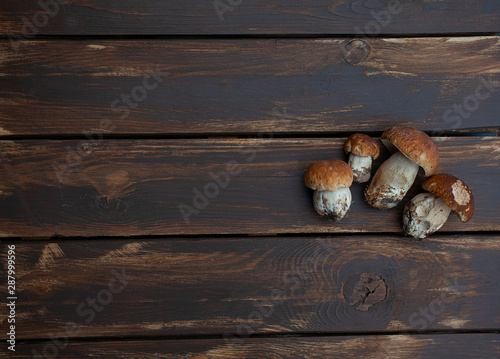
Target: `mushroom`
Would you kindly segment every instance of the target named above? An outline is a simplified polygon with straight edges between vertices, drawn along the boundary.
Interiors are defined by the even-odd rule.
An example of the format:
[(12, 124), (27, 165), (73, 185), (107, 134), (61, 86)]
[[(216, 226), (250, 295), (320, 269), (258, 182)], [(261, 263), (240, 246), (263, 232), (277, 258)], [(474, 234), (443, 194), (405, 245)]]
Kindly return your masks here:
[(414, 182), (420, 166), (423, 168), (425, 176), (431, 176), (436, 170), (439, 163), (439, 153), (436, 145), (432, 139), (425, 133), (415, 128), (403, 126), (394, 126), (385, 131), (380, 139), (392, 154), (379, 168), (373, 177), (372, 181), (365, 191), (365, 197), (368, 203), (372, 206), (379, 209), (387, 209), (395, 207), (404, 197)]
[(423, 182), (422, 188), (431, 193), (421, 193), (414, 197), (405, 207), (403, 215), (403, 230), (406, 235), (410, 235), (417, 239), (423, 239), (440, 229), (444, 224), (448, 218), (450, 211), (454, 211), (463, 224), (472, 218), (474, 211), (474, 198), (471, 189), (462, 181), (456, 177), (445, 173), (439, 173), (430, 177)]
[(346, 154), (350, 153), (348, 163), (353, 172), (355, 182), (362, 183), (366, 182), (370, 179), (371, 173), (372, 160), (374, 160), (380, 155), (380, 148), (377, 142), (369, 136), (361, 133), (355, 133), (346, 140), (344, 144), (344, 150)]
[(305, 174), (305, 182), (306, 186), (314, 190), (313, 199), (314, 208), (320, 215), (329, 217), (336, 221), (340, 220), (345, 217), (350, 207), (352, 200), (351, 193), (349, 189), (353, 180), (353, 174), (351, 169), (344, 161), (338, 160), (329, 160), (311, 163)]

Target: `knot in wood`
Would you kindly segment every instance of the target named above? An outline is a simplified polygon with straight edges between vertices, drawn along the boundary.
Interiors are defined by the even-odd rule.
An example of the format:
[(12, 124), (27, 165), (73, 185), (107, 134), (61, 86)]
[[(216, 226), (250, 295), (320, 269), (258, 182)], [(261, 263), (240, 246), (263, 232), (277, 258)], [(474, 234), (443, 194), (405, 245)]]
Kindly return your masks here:
[(383, 278), (379, 275), (371, 273), (360, 273), (351, 276), (346, 280), (343, 286), (343, 294), (346, 302), (357, 310), (362, 311), (367, 311), (376, 304), (383, 301), (387, 295), (387, 285)]
[(106, 209), (108, 206), (108, 201), (107, 197), (100, 197), (96, 200), (96, 204), (101, 208)]
[(354, 65), (359, 63), (365, 61), (369, 54), (370, 50), (370, 46), (363, 40), (355, 39), (346, 44), (344, 48), (344, 58), (347, 63)]

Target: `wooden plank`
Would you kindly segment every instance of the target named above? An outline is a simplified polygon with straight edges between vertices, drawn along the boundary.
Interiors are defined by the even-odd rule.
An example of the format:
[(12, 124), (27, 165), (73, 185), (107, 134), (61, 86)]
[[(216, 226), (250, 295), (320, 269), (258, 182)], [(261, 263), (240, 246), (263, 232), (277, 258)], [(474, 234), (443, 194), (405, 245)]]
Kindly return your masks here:
[[(401, 219), (405, 201), (393, 210), (383, 211), (375, 209), (366, 204), (363, 196), (364, 185), (354, 184), (351, 188), (354, 202), (346, 219), (336, 223), (317, 215), (312, 204), (312, 192), (303, 184), (303, 176), (310, 162), (334, 158), (347, 159), (342, 149), (345, 138), (335, 139), (319, 139), (152, 140), (51, 141), (45, 140), (1, 141), (0, 202), (0, 235), (5, 237), (74, 236), (106, 236), (204, 234), (349, 232), (384, 232), (401, 233)], [(438, 171), (453, 174), (462, 179), (472, 188), (476, 201), (475, 215), (469, 223), (463, 224), (452, 214), (441, 231), (499, 231), (500, 192), (495, 190), (500, 182), (500, 137), (458, 137), (453, 138), (435, 138), (442, 158)], [(424, 178), (419, 178), (406, 197), (406, 201), (422, 191), (420, 185)], [(374, 165), (374, 170), (389, 156), (385, 149)]]
[[(172, 238), (120, 240), (24, 242), (16, 244), (16, 316), (16, 336), (18, 340), (56, 337), (99, 338), (125, 336), (219, 335), (233, 342), (252, 334), (380, 332), (438, 330), (498, 330), (500, 314), (500, 289), (493, 276), (500, 271), (500, 235), (438, 235), (431, 240), (419, 242), (396, 236), (383, 236), (289, 237), (176, 239)], [(2, 297), (0, 310), (4, 319), (7, 314), (6, 297)], [(4, 242), (2, 254), (8, 252)], [(1, 338), (5, 338), (7, 331), (2, 331)]]
[(251, 338), (242, 339), (238, 346), (218, 339), (176, 340), (116, 341), (106, 342), (67, 343), (59, 339), (60, 349), (54, 342), (33, 344), (23, 343), (18, 345), (15, 358), (19, 359), (32, 358), (34, 353), (42, 354), (44, 350), (49, 354), (57, 352), (60, 359), (79, 358), (133, 359), (204, 358), (295, 358), (331, 357), (338, 358), (358, 358), (362, 356), (368, 358), (427, 358), (431, 357), (448, 358), (498, 357), (500, 353), (500, 340), (497, 334), (447, 334), (443, 335), (388, 335), (366, 336), (324, 337)]
[(257, 0), (227, 0), (207, 1), (197, 0), (143, 1), (139, 2), (102, 0), (98, 1), (80, 1), (50, 0), (38, 2), (34, 0), (23, 1), (3, 0), (0, 6), (0, 24), (5, 34), (15, 34), (30, 37), (34, 35), (136, 35), (189, 35), (292, 34), (357, 34), (376, 35), (380, 34), (483, 33), (497, 32), (499, 27), (500, 6), (496, 0), (441, 0), (437, 1), (419, 0), (380, 1), (354, 0), (322, 0), (318, 1), (278, 0), (268, 4)]
[(268, 131), (290, 134), (366, 131), (382, 131), (393, 124), (410, 124), (435, 134), (441, 131), (485, 127), (500, 127), (500, 37), (470, 37), (464, 38), (416, 38), (351, 40), (347, 39), (303, 39), (228, 40), (60, 41), (26, 41), (21, 43), (17, 55), (4, 50), (0, 73), (0, 135), (36, 135), (98, 133), (114, 134), (255, 134)]

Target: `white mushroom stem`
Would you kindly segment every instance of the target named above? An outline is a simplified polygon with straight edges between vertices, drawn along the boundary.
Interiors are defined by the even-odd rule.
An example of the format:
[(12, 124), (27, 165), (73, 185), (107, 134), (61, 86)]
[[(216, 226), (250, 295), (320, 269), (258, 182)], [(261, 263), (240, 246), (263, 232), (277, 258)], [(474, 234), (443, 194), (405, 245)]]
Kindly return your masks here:
[(423, 193), (414, 197), (405, 207), (403, 215), (403, 230), (406, 235), (410, 235), (417, 239), (423, 239), (440, 229), (447, 220), (451, 210), (442, 199), (430, 193)]
[(420, 166), (398, 151), (395, 153), (379, 167), (365, 193), (365, 197), (368, 203), (372, 206), (379, 209), (387, 209), (395, 207), (403, 199), (407, 192), (414, 182)]
[(354, 180), (355, 182), (362, 183), (366, 182), (370, 179), (372, 162), (372, 157), (370, 156), (366, 157), (362, 157), (351, 153), (349, 157), (348, 163), (351, 168), (353, 172)]
[(352, 197), (349, 188), (339, 188), (334, 191), (314, 191), (313, 197), (314, 207), (317, 212), (321, 215), (330, 217), (335, 221), (341, 220), (346, 215), (349, 210), (352, 201)]

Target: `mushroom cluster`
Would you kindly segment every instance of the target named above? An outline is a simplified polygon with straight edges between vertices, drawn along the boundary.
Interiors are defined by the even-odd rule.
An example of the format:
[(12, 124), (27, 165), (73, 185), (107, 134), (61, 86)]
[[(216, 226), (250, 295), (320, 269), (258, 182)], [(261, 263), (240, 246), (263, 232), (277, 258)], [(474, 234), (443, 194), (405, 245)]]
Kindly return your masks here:
[[(398, 205), (414, 183), (420, 169), (427, 178), (421, 186), (428, 192), (419, 194), (409, 201), (403, 211), (403, 234), (419, 239), (423, 239), (440, 229), (446, 221), (451, 211), (455, 212), (463, 223), (469, 221), (474, 212), (474, 199), (471, 189), (457, 177), (443, 173), (435, 174), (439, 164), (439, 151), (434, 141), (424, 132), (412, 127), (404, 126), (393, 126), (384, 132), (381, 137), (382, 142), (391, 154), (390, 158), (383, 162), (364, 191), (366, 202), (373, 207), (379, 209), (389, 209)], [(329, 160), (315, 162), (310, 165), (305, 174), (305, 185), (313, 190), (313, 204), (317, 213), (337, 221), (343, 219), (349, 211), (352, 201), (350, 189), (352, 182), (363, 183), (370, 181), (372, 162), (380, 155), (380, 147), (374, 139), (365, 134), (355, 133), (344, 142), (344, 152), (349, 155), (348, 164), (340, 160)]]

